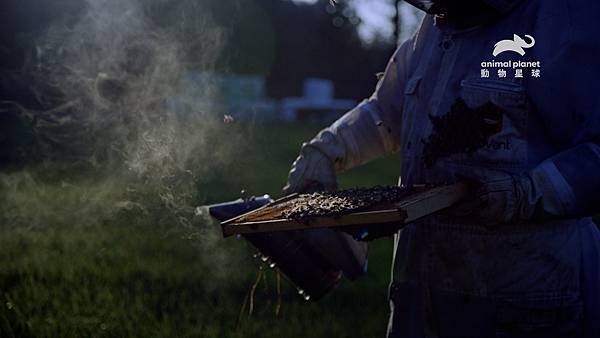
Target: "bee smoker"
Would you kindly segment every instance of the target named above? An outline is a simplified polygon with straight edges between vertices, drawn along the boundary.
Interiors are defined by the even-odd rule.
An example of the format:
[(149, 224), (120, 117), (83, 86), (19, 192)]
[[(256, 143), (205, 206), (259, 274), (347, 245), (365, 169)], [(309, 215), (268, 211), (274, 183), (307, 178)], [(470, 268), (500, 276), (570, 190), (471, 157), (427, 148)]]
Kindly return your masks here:
[[(364, 274), (367, 268), (367, 243), (357, 241), (347, 234), (329, 229), (312, 229), (250, 234), (241, 235), (273, 263), (294, 284), (304, 292), (305, 298), (319, 299), (336, 286), (344, 276), (352, 281)], [(209, 206), (210, 215), (220, 221), (224, 221), (259, 208), (273, 201), (267, 194), (263, 196), (236, 200)]]

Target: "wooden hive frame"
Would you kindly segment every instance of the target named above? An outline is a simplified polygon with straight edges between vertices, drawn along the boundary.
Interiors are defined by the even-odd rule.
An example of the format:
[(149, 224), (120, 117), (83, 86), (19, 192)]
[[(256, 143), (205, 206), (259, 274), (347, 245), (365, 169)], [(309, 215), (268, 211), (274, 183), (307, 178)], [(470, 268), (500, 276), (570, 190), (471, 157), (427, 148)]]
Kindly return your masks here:
[(300, 195), (294, 194), (282, 198), (260, 208), (221, 223), (223, 232), (225, 237), (237, 234), (245, 234), (280, 231), (300, 230), (337, 227), (355, 225), (382, 225), (392, 223), (409, 223), (453, 205), (465, 197), (471, 190), (471, 186), (466, 182), (459, 182), (454, 184), (427, 189), (420, 189), (398, 202), (378, 205), (367, 210), (332, 216), (311, 218), (303, 222), (285, 218), (281, 216), (282, 206), (293, 205), (294, 201)]

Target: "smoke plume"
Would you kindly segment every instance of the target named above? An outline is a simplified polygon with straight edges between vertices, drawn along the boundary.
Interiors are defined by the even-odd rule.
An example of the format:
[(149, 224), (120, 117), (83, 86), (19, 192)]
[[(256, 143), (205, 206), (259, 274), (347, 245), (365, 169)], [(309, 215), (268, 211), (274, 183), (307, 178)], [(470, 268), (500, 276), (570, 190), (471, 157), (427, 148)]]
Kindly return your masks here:
[(1, 221), (7, 226), (40, 227), (76, 221), (83, 224), (95, 224), (122, 214), (134, 214), (136, 218), (147, 218), (155, 223), (176, 224), (188, 227), (195, 223), (194, 208), (197, 183), (209, 172), (225, 167), (241, 148), (239, 125), (223, 123), (222, 117), (197, 109), (215, 94), (210, 85), (195, 85), (196, 91), (189, 91), (188, 75), (192, 72), (214, 72), (227, 32), (212, 21), (210, 9), (202, 1), (132, 0), (87, 0), (77, 13), (66, 13), (52, 24), (31, 48), (24, 71), (34, 79), (32, 86), (43, 109), (36, 111), (23, 109), (23, 114), (30, 123), (40, 154), (40, 160), (21, 171), (0, 174)]

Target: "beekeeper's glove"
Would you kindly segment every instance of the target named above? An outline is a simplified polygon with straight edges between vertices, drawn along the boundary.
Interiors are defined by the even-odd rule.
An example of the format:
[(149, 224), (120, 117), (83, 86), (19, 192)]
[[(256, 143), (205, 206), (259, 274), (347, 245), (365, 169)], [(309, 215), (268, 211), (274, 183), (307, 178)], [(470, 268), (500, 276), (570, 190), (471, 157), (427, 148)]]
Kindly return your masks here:
[(543, 214), (536, 210), (536, 205), (537, 195), (535, 191), (533, 182), (529, 174), (525, 173), (518, 175), (504, 173), (494, 172), (483, 175), (480, 173), (470, 173), (462, 177), (466, 179), (470, 180), (475, 188), (473, 195), (453, 208), (449, 210), (449, 213), (458, 217), (468, 217), (475, 220), (482, 225), (487, 226), (493, 226), (503, 224), (513, 224), (538, 218), (543, 218)]
[(287, 195), (294, 192), (306, 192), (326, 190), (334, 190), (338, 187), (333, 166), (329, 158), (317, 148), (308, 143), (303, 143), (300, 154), (293, 163), (289, 174), (288, 181), (283, 189), (283, 193)]
[[(299, 156), (294, 162), (290, 171), (287, 184), (282, 191), (286, 194), (297, 192), (305, 192), (309, 190), (333, 190), (337, 188), (336, 173), (346, 170), (392, 151), (395, 144), (390, 133), (378, 117), (378, 111), (372, 102), (365, 101), (361, 104), (340, 118), (329, 127), (323, 130), (311, 141), (303, 144)], [(318, 186), (322, 189), (311, 189)]]

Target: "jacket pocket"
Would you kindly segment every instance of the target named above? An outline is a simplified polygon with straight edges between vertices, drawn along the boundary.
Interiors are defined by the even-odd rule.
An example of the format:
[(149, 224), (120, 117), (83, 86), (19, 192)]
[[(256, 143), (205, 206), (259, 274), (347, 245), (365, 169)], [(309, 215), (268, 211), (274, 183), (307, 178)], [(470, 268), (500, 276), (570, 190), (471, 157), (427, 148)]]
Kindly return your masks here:
[(499, 301), (496, 322), (496, 337), (501, 338), (526, 338), (554, 338), (581, 337), (582, 333), (583, 304), (580, 298), (574, 294), (553, 295), (548, 294), (540, 297), (510, 298), (504, 298)]
[(488, 91), (492, 91), (511, 94), (523, 94), (525, 91), (524, 87), (519, 83), (515, 82), (495, 80), (488, 80), (466, 79), (461, 81), (461, 87), (476, 90)]
[(491, 103), (498, 107), (503, 113), (501, 130), (488, 138), (487, 142), (473, 154), (458, 154), (447, 159), (446, 164), (453, 164), (501, 169), (517, 172), (522, 170), (526, 164), (528, 147), (527, 138), (527, 123), (530, 110), (526, 93), (526, 88), (521, 84), (516, 82), (485, 79), (466, 79), (461, 81), (460, 96), (470, 108), (476, 108)]

